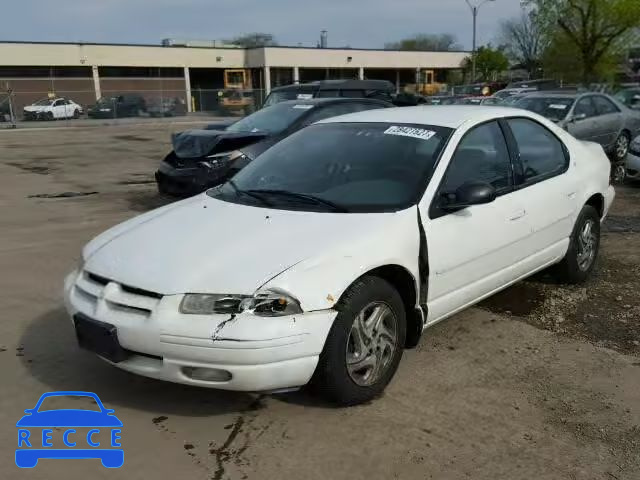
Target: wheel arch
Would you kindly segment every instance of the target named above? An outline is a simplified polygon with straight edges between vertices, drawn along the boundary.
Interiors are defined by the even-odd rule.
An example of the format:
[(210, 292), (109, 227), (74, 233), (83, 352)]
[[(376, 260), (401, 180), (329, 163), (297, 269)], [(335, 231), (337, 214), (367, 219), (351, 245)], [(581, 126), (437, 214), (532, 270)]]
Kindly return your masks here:
[(586, 200), (585, 204), (593, 207), (598, 213), (600, 219), (603, 219), (605, 204), (605, 200), (604, 196), (600, 193), (595, 193)]
[[(405, 344), (405, 348), (411, 348), (416, 347), (421, 337), (424, 323), (423, 313), (417, 303), (418, 295), (418, 285), (415, 277), (405, 267), (395, 264), (389, 264), (374, 268), (366, 272), (358, 278), (366, 276), (375, 276), (386, 281), (396, 289), (401, 297), (405, 308), (407, 324), (407, 334)], [(353, 283), (359, 279), (355, 279)]]

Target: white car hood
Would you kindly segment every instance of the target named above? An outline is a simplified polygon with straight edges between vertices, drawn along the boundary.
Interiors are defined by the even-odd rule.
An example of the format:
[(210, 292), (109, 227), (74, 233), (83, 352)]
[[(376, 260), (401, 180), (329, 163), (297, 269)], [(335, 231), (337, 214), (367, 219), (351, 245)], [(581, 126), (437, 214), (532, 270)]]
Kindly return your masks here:
[(44, 111), (51, 110), (51, 106), (41, 106), (29, 105), (31, 106), (26, 106), (24, 107), (24, 111), (33, 112), (40, 112)]
[(87, 271), (124, 284), (166, 295), (185, 293), (217, 293), (252, 294), (271, 279), (298, 263), (318, 255), (325, 255), (338, 245), (343, 246), (364, 236), (371, 238), (383, 233), (389, 226), (388, 218), (394, 214), (360, 214), (318, 213), (266, 209), (224, 202), (203, 194), (143, 215), (110, 229), (89, 243), (84, 251), (85, 267)]

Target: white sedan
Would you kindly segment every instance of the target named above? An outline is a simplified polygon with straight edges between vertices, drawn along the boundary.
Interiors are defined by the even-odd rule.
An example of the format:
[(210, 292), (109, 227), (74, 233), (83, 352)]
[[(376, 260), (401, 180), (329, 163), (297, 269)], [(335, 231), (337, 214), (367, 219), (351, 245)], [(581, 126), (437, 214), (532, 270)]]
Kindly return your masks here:
[(79, 118), (83, 111), (83, 107), (72, 100), (64, 98), (54, 98), (52, 99), (43, 99), (36, 102), (31, 105), (25, 106), (23, 110), (23, 118), (26, 120), (49, 120), (60, 119)]
[(614, 190), (609, 183), (610, 163), (600, 145), (579, 141), (551, 122), (531, 112), (495, 107), (442, 106), (375, 110), (338, 117), (312, 125), (273, 146), (225, 184), (200, 195), (138, 216), (101, 234), (84, 248), (82, 265), (65, 279), (65, 299), (80, 345), (126, 371), (154, 378), (198, 386), (245, 391), (282, 391), (313, 383), (329, 398), (341, 404), (358, 404), (379, 395), (394, 376), (405, 348), (416, 345), (424, 329), (541, 270), (552, 266), (561, 281), (580, 283), (590, 275), (599, 250), (600, 226), (613, 200)]

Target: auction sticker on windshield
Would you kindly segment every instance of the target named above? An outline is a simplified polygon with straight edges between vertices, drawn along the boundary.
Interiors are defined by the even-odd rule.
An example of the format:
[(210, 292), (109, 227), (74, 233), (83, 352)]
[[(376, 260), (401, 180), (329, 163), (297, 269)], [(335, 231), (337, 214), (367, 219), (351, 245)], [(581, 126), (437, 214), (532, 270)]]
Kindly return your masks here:
[(567, 108), (567, 105), (557, 104), (553, 104), (549, 105), (549, 108), (553, 109), (564, 110)]
[(432, 138), (436, 133), (435, 131), (420, 128), (412, 127), (394, 126), (390, 126), (383, 134), (403, 136), (415, 138), (423, 140), (428, 140)]
[(294, 109), (302, 109), (306, 110), (314, 108), (313, 107), (313, 105), (310, 105), (298, 104), (293, 106)]

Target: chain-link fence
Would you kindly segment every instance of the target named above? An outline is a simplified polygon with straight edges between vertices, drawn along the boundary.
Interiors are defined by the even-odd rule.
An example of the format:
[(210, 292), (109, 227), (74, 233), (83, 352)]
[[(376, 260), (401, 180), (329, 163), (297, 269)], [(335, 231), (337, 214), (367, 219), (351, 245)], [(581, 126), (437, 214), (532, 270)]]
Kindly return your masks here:
[(251, 113), (262, 106), (265, 96), (262, 89), (220, 89), (186, 88), (184, 79), (132, 79), (128, 78), (118, 79), (110, 78), (101, 80), (97, 89), (93, 79), (42, 79), (21, 78), (0, 80), (0, 122), (25, 121), (50, 121), (86, 118), (91, 119), (113, 119), (129, 117), (178, 117), (193, 113), (204, 113), (213, 116), (241, 116)]

